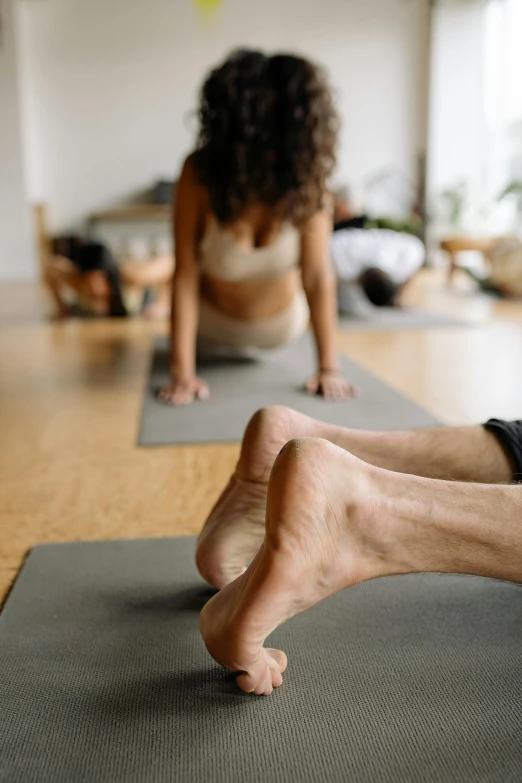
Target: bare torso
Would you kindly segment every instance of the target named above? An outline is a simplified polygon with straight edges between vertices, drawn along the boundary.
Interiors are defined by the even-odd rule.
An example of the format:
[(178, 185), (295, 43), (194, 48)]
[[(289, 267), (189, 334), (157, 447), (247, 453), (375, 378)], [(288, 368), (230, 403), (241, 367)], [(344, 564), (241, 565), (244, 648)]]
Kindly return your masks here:
[[(279, 314), (289, 306), (302, 286), (299, 268), (295, 267), (277, 276), (261, 280), (243, 280), (233, 281), (220, 278), (216, 275), (202, 273), (201, 288), (201, 296), (226, 316), (250, 321), (263, 320)], [(221, 228), (236, 247), (254, 252), (275, 245), (283, 229), (283, 225), (279, 217), (275, 216), (273, 209), (260, 205), (250, 208), (238, 221)], [(248, 264), (248, 254), (244, 260)]]
[[(203, 336), (202, 323), (206, 319), (209, 341), (217, 337), (216, 324), (220, 324), (224, 345), (241, 337), (241, 324), (229, 321), (269, 321), (260, 348), (277, 347), (292, 339), (307, 328), (311, 319), (317, 349), (318, 371), (307, 384), (309, 394), (321, 393), (328, 398), (343, 399), (353, 394), (353, 387), (337, 370), (337, 353), (335, 345), (336, 298), (333, 272), (329, 257), (330, 215), (326, 207), (320, 208), (299, 225), (283, 221), (278, 210), (259, 204), (244, 210), (241, 218), (225, 225), (219, 224), (211, 207), (209, 194), (199, 181), (190, 156), (185, 162), (178, 185), (174, 216), (176, 251), (176, 267), (172, 293), (171, 382), (159, 393), (162, 400), (176, 406), (208, 397), (208, 385), (196, 373), (196, 350), (198, 333)], [(253, 347), (259, 343), (258, 325), (248, 332)], [(207, 306), (198, 309), (198, 300)]]

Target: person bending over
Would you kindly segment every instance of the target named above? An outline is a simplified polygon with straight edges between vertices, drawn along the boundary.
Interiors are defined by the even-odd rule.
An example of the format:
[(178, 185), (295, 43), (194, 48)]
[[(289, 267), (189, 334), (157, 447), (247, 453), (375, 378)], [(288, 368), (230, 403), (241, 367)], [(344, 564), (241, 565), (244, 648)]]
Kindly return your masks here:
[(287, 660), (283, 651), (263, 648), (265, 639), (277, 626), (334, 593), (365, 580), (381, 576), (421, 572), (467, 573), (522, 583), (522, 485), (512, 483), (522, 479), (522, 422), (489, 421), (484, 427), (435, 428), (397, 432), (369, 432), (345, 429), (319, 422), (285, 407), (273, 407), (256, 413), (246, 429), (238, 465), (229, 484), (212, 511), (200, 535), (196, 561), (201, 574), (220, 591), (203, 608), (199, 625), (208, 650), (218, 663), (238, 674), (237, 682), (244, 691), (267, 695), (281, 683)]
[(401, 305), (400, 298), (405, 287), (422, 266), (425, 260), (425, 246), (417, 235), (420, 228), (418, 219), (412, 218), (406, 221), (382, 218), (373, 218), (353, 206), (348, 189), (344, 187), (334, 192), (334, 225), (331, 240), (331, 254), (337, 280), (339, 312), (349, 315), (360, 315), (372, 310), (372, 306), (397, 307)]
[(177, 405), (204, 398), (210, 393), (204, 380), (196, 376), (196, 353), (240, 355), (281, 347), (305, 332), (311, 319), (317, 345), (318, 371), (308, 383), (308, 391), (339, 400), (354, 393), (351, 383), (340, 375), (335, 345), (336, 311), (336, 288), (329, 255), (331, 224), (326, 185), (334, 165), (338, 122), (322, 71), (303, 58), (287, 55), (266, 56), (256, 51), (238, 51), (210, 73), (202, 88), (199, 107), (200, 127), (197, 148), (185, 162), (178, 185), (174, 219), (176, 265), (172, 301), (171, 382), (159, 393), (162, 401)]
[(375, 306), (400, 306), (400, 296), (405, 286), (419, 270), (425, 261), (425, 246), (419, 238), (410, 234), (387, 229), (351, 228), (347, 227), (334, 231), (331, 241), (331, 254), (338, 281), (338, 294), (339, 310), (343, 313), (355, 313), (368, 302)]
[(119, 264), (109, 249), (101, 243), (87, 241), (75, 236), (55, 238), (52, 244), (52, 252), (45, 265), (45, 281), (55, 301), (59, 318), (68, 318), (75, 310), (84, 315), (117, 316), (135, 315), (141, 311), (146, 290), (153, 290), (156, 296), (144, 314), (152, 318), (164, 318), (168, 309), (168, 296), (174, 265), (172, 257), (168, 255), (158, 256), (142, 263), (126, 260)]
[(116, 262), (111, 252), (102, 244), (95, 242), (87, 242), (77, 237), (64, 237), (53, 240), (53, 253), (46, 263), (44, 272), (45, 280), (55, 301), (59, 318), (66, 318), (72, 314), (71, 295), (74, 299), (74, 306), (85, 314), (120, 317), (128, 314), (123, 299), (120, 273)]

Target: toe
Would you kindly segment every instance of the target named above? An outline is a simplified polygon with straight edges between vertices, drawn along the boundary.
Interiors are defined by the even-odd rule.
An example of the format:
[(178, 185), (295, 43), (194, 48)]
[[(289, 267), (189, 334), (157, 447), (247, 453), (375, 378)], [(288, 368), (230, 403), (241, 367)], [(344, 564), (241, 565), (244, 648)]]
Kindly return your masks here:
[[(238, 685), (243, 691), (257, 695), (269, 695), (273, 689), (273, 670), (268, 664), (268, 656), (264, 655), (261, 649), (258, 659), (249, 666), (248, 671), (243, 672), (237, 676), (236, 681)], [(280, 672), (276, 663), (276, 665), (275, 673)]]
[(265, 649), (265, 654), (271, 677), (271, 683), (274, 689), (281, 686), (283, 681), (282, 673), (287, 669), (287, 657), (284, 652), (274, 649)]
[(266, 676), (266, 672), (263, 672), (261, 677), (252, 674), (248, 672), (242, 672), (236, 679), (236, 681), (241, 690), (247, 693), (254, 693), (259, 695), (264, 691)]
[(272, 677), (270, 671), (267, 666), (265, 677), (254, 690), (254, 694), (261, 696), (262, 695), (269, 695), (273, 692), (272, 681)]
[(277, 668), (281, 673), (285, 671), (287, 667), (288, 661), (286, 654), (280, 650), (271, 648), (267, 648), (266, 650), (269, 668)]
[(256, 686), (251, 677), (248, 673), (244, 672), (236, 677), (236, 682), (240, 689), (247, 693), (252, 693)]

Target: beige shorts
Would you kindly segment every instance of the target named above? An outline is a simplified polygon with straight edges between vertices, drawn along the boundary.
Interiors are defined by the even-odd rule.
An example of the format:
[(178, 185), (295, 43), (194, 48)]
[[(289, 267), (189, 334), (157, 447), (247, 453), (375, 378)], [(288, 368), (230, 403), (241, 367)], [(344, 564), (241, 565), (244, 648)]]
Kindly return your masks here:
[(310, 316), (305, 293), (300, 291), (289, 306), (282, 312), (268, 319), (257, 321), (248, 321), (232, 318), (221, 313), (203, 299), (200, 303), (200, 316), (198, 332), (198, 354), (203, 355), (221, 355), (242, 356), (259, 355), (260, 352), (281, 347), (292, 341), (305, 332), (309, 326)]

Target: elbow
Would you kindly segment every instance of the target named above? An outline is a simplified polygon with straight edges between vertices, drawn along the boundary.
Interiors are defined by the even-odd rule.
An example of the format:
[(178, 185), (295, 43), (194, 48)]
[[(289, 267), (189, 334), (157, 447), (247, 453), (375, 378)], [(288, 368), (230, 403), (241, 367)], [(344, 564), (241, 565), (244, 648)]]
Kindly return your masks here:
[(303, 275), (303, 286), (307, 295), (312, 297), (317, 295), (335, 293), (336, 289), (336, 279), (333, 270), (328, 269), (320, 274), (308, 275)]
[(173, 276), (173, 283), (175, 287), (185, 290), (197, 289), (199, 285), (200, 276), (198, 268), (185, 268), (185, 269), (176, 267)]

